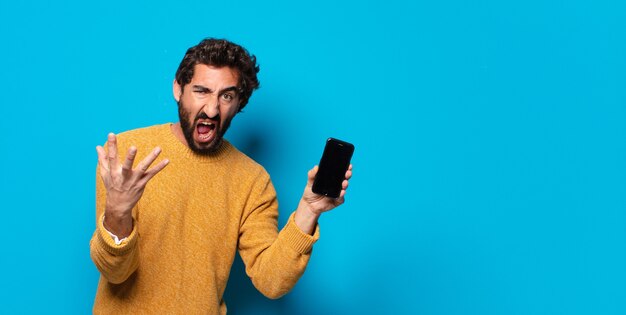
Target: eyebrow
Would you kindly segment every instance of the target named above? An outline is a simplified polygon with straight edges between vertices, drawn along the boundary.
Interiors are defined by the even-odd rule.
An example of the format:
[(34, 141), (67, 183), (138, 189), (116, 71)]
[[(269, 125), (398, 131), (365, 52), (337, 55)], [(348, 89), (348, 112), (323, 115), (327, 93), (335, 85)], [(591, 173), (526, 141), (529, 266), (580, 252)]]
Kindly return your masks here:
[[(219, 91), (219, 94), (221, 94), (232, 91), (239, 92), (239, 88), (236, 86), (230, 86)], [(204, 86), (200, 85), (194, 85), (192, 86), (194, 90), (198, 90), (200, 91), (212, 93), (213, 91), (210, 89)]]
[(221, 94), (232, 91), (236, 92), (238, 95), (239, 91), (239, 88), (235, 86), (231, 86), (226, 88), (225, 88), (220, 91), (220, 95)]

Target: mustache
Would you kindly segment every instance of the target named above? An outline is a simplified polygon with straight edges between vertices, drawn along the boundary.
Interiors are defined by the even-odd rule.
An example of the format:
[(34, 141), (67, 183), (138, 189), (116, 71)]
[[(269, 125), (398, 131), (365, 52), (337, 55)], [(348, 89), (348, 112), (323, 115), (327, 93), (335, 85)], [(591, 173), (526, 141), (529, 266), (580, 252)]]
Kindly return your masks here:
[(194, 123), (201, 119), (219, 120), (220, 117), (218, 112), (214, 117), (209, 117), (204, 111), (200, 111), (202, 112), (198, 113), (194, 119)]

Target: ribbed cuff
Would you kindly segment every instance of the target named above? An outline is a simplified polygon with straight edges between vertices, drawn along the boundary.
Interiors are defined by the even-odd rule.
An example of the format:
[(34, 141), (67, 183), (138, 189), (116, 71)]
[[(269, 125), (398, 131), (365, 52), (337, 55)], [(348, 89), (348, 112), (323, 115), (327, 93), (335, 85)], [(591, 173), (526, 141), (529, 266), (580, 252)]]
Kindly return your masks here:
[(287, 223), (281, 232), (284, 236), (285, 241), (297, 252), (301, 254), (306, 254), (310, 253), (314, 244), (319, 238), (319, 224), (316, 225), (315, 231), (313, 235), (310, 235), (301, 231), (299, 227), (296, 224), (294, 218), (296, 212), (292, 213), (287, 222)]
[(108, 252), (116, 256), (121, 256), (126, 254), (134, 248), (136, 244), (137, 240), (136, 225), (133, 219), (133, 228), (130, 235), (123, 240), (119, 245), (116, 245), (115, 241), (103, 225), (103, 216), (98, 221), (97, 231), (98, 230), (97, 236), (98, 244)]

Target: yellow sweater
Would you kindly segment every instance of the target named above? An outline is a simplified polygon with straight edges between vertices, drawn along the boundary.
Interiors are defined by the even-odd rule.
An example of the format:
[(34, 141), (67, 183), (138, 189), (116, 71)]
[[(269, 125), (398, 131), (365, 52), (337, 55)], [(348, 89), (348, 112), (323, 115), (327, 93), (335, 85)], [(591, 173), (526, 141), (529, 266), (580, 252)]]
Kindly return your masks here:
[(106, 193), (98, 173), (96, 188), (96, 229), (90, 243), (91, 257), (101, 274), (93, 310), (97, 314), (226, 314), (226, 306), (222, 298), (237, 248), (246, 266), (246, 271), (256, 288), (269, 298), (277, 298), (290, 291), (304, 271), (309, 259), (313, 244), (319, 236), (319, 230), (312, 236), (304, 233), (296, 226), (292, 216), (279, 234), (277, 229), (278, 205), (274, 189), (267, 172), (258, 164), (225, 141), (216, 154), (209, 156), (196, 155), (175, 137), (170, 130), (171, 123), (130, 131), (118, 135), (118, 149), (122, 162), (128, 147), (135, 145), (138, 149), (136, 161), (141, 161), (156, 145), (162, 148), (161, 158), (170, 159), (169, 165), (149, 182), (140, 201), (133, 210), (134, 224), (132, 234), (118, 246), (102, 225)]

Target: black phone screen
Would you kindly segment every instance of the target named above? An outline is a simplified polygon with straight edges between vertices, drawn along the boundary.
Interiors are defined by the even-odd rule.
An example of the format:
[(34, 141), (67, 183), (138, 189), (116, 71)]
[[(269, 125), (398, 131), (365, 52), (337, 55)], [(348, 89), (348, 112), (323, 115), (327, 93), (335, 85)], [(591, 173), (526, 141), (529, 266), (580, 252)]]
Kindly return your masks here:
[(334, 198), (338, 198), (342, 189), (341, 185), (345, 178), (345, 174), (348, 169), (352, 155), (354, 151), (354, 146), (347, 142), (332, 138), (328, 138), (322, 157), (319, 164), (319, 168), (312, 188), (313, 192), (319, 194)]

